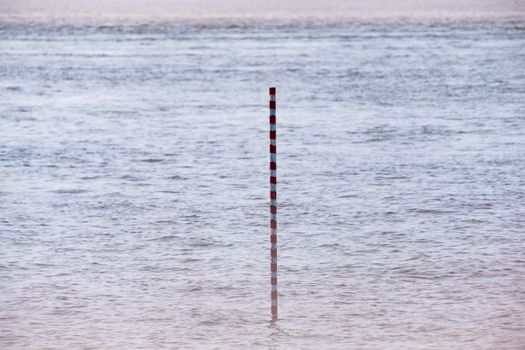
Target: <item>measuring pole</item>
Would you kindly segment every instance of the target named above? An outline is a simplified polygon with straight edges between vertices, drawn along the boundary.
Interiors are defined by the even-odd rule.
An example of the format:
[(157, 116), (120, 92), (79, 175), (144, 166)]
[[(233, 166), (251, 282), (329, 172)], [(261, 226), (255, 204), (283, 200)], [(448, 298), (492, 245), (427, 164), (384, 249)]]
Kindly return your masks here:
[(270, 151), (270, 226), (271, 232), (270, 237), (271, 247), (270, 251), (271, 263), (271, 313), (272, 319), (276, 320), (278, 317), (278, 301), (277, 278), (277, 169), (276, 156), (277, 152), (276, 145), (276, 87), (270, 87), (269, 90), (270, 99), (269, 103), (270, 117), (269, 115), (270, 130), (269, 134), (270, 142), (269, 153)]

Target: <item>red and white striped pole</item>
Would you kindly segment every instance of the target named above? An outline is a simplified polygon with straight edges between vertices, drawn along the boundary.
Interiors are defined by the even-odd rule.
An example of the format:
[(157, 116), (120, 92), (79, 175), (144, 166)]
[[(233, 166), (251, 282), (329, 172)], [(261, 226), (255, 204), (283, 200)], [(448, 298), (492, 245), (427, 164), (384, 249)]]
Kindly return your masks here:
[(271, 233), (270, 237), (271, 247), (270, 253), (271, 259), (271, 311), (272, 319), (276, 320), (278, 317), (278, 302), (277, 279), (277, 183), (276, 142), (276, 87), (270, 87), (269, 90), (270, 99), (269, 103), (270, 117), (269, 115), (270, 130), (269, 134), (270, 140), (270, 145), (269, 149), (270, 153), (270, 223)]

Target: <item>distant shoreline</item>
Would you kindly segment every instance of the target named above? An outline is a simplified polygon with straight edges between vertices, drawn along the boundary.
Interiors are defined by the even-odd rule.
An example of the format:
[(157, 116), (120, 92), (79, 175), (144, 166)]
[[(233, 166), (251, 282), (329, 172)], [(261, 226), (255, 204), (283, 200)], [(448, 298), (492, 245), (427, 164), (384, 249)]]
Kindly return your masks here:
[(280, 16), (258, 16), (254, 15), (232, 16), (215, 16), (197, 17), (172, 15), (156, 16), (131, 14), (101, 15), (94, 16), (89, 14), (56, 14), (50, 15), (38, 13), (28, 14), (10, 14), (2, 13), (0, 17), (0, 25), (39, 25), (62, 26), (167, 26), (189, 26), (231, 28), (257, 27), (306, 26), (338, 26), (372, 24), (412, 25), (416, 24), (427, 25), (445, 25), (509, 23), (515, 25), (520, 29), (524, 29), (525, 14), (513, 14), (505, 13), (486, 15), (465, 15), (439, 16), (435, 15), (407, 16), (382, 16), (368, 17), (346, 16), (331, 17), (327, 16), (298, 16), (291, 18)]
[(407, 23), (504, 22), (525, 21), (525, 0), (509, 0), (499, 1), (487, 0), (473, 1), (469, 0), (457, 1), (402, 1), (395, 4), (382, 0), (363, 1), (359, 0), (349, 1), (333, 0), (320, 3), (306, 0), (261, 1), (257, 0), (248, 3), (231, 0), (216, 1), (204, 0), (159, 0), (152, 2), (141, 0), (122, 1), (114, 0), (104, 2), (86, 1), (42, 0), (44, 1), (22, 0), (0, 2), (0, 23), (46, 23), (76, 25), (143, 25), (154, 24), (169, 25), (186, 24), (251, 26), (256, 25), (328, 25), (360, 23)]

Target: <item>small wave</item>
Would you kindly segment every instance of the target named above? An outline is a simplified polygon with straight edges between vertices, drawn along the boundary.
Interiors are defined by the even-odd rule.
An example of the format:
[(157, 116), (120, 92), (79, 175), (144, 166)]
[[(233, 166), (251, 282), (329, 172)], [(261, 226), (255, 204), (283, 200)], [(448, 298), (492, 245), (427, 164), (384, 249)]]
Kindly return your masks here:
[(101, 176), (99, 175), (95, 175), (91, 176), (85, 176), (79, 178), (82, 180), (91, 180), (101, 178)]
[(339, 243), (327, 243), (319, 245), (319, 247), (324, 248), (333, 248), (341, 246)]
[(340, 195), (336, 197), (338, 198), (351, 198), (358, 197), (358, 195), (350, 194), (346, 194), (344, 195)]
[(202, 239), (197, 241), (196, 241), (189, 244), (190, 246), (195, 247), (206, 247), (213, 246), (217, 244), (217, 241), (216, 241), (212, 239)]
[(452, 210), (434, 209), (414, 208), (406, 210), (409, 212), (421, 214), (450, 214), (455, 213), (457, 212)]
[(52, 264), (40, 263), (35, 263), (34, 266), (41, 267), (51, 267), (56, 266)]
[(149, 239), (146, 241), (169, 241), (174, 240), (179, 238), (179, 237), (172, 235), (168, 235), (159, 237), (155, 238)]
[(5, 90), (14, 92), (18, 92), (22, 91), (21, 87), (15, 86), (9, 86), (5, 87)]
[(145, 179), (138, 177), (130, 175), (124, 175), (119, 178), (122, 179), (132, 181), (141, 181)]
[(185, 180), (188, 178), (178, 175), (171, 175), (173, 176), (168, 176), (167, 179), (172, 180)]
[(152, 163), (156, 163), (164, 161), (162, 160), (164, 159), (154, 158), (145, 158), (147, 159), (142, 159), (141, 162)]
[(84, 193), (89, 191), (82, 189), (59, 189), (57, 190), (53, 190), (52, 192), (60, 194), (79, 194)]

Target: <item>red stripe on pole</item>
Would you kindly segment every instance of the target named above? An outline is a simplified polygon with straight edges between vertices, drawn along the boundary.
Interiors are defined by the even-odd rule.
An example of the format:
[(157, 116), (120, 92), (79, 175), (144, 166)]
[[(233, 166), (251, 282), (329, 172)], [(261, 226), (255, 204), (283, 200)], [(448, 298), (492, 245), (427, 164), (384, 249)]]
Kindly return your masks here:
[(272, 184), (276, 184), (277, 182), (276, 177), (272, 176), (270, 178), (270, 183)]
[(270, 242), (273, 243), (277, 243), (277, 236), (275, 235), (271, 235), (270, 238)]
[(270, 223), (271, 230), (272, 229), (276, 229), (277, 227), (277, 222), (275, 220), (271, 220)]
[(269, 101), (269, 108), (272, 109), (276, 109), (276, 101)]
[(277, 264), (275, 263), (271, 263), (271, 272), (277, 272)]
[(269, 94), (271, 95), (275, 95), (276, 93), (276, 88), (274, 87), (270, 87), (269, 90)]
[(270, 153), (276, 153), (277, 151), (277, 149), (275, 145), (270, 145)]
[(270, 170), (276, 170), (277, 166), (276, 167), (276, 162), (270, 162)]
[(270, 211), (272, 214), (276, 214), (277, 210), (276, 206), (270, 206)]
[(276, 192), (271, 191), (270, 194), (270, 199), (276, 199), (277, 194), (276, 193)]
[(276, 124), (276, 116), (274, 115), (270, 115), (269, 120), (270, 124)]
[(270, 139), (275, 140), (276, 138), (276, 131), (270, 131)]

